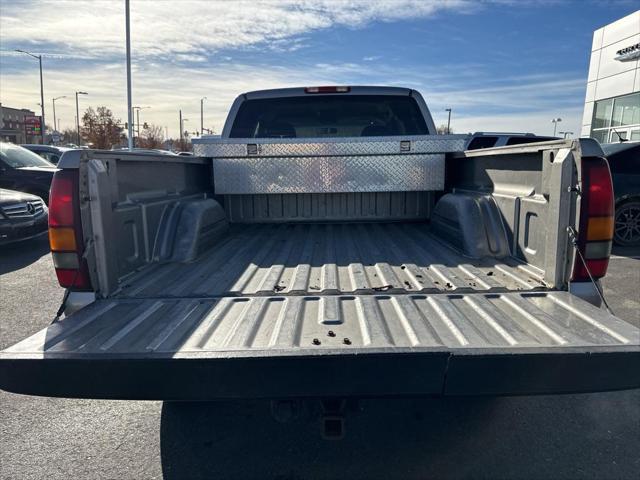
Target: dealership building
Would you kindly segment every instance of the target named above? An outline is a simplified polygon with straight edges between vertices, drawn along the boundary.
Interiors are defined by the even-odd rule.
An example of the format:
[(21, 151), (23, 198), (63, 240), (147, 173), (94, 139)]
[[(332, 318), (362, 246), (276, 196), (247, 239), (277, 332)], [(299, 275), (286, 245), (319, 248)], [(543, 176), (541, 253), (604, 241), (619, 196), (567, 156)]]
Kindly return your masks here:
[(592, 137), (603, 143), (617, 142), (621, 139), (640, 141), (640, 10), (599, 29), (594, 32), (590, 62), (581, 135)]

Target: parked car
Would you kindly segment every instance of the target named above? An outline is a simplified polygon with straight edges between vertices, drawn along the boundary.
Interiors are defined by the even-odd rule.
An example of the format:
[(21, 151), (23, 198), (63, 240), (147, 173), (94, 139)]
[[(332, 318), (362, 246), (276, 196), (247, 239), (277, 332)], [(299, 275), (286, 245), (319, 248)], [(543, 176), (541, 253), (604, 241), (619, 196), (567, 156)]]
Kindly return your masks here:
[(0, 142), (0, 188), (10, 189), (33, 194), (40, 197), (48, 204), (49, 192), (51, 181), (56, 170), (56, 166), (34, 153), (20, 146), (4, 142)]
[(48, 210), (42, 198), (31, 194), (10, 190), (0, 188), (0, 245), (3, 245), (35, 237), (46, 233), (48, 229)]
[[(140, 148), (135, 147), (131, 151), (136, 153), (153, 154), (157, 154), (174, 156), (176, 154), (170, 151), (161, 149), (156, 149)], [(130, 151), (127, 147), (119, 147), (110, 149), (113, 151)]]
[(640, 142), (623, 142), (625, 143), (605, 144), (601, 146), (608, 159), (612, 176), (615, 200), (614, 242), (622, 246), (640, 246)]
[[(0, 353), (0, 388), (17, 393), (91, 398), (184, 400), (329, 398), (374, 397), (549, 394), (639, 388), (640, 329), (597, 307), (597, 281), (607, 273), (614, 208), (610, 172), (600, 145), (593, 139), (567, 139), (467, 151), (468, 135), (439, 135), (421, 93), (408, 88), (339, 86), (256, 91), (240, 95), (231, 107), (221, 138), (193, 139), (195, 157), (112, 151), (67, 152), (62, 158), (51, 188), (50, 236), (53, 264), (60, 285), (68, 289), (63, 320)], [(326, 426), (334, 416), (339, 406), (327, 408)], [(454, 165), (445, 183), (445, 164)]]
[(471, 137), (465, 149), (472, 150), (504, 146), (520, 145), (525, 144), (544, 141), (557, 140), (559, 137), (543, 136), (539, 136), (532, 133), (497, 132), (476, 132)]
[(50, 145), (32, 144), (23, 144), (21, 146), (39, 155), (46, 160), (53, 164), (57, 164), (60, 158), (64, 152), (71, 150), (71, 148), (62, 147)]

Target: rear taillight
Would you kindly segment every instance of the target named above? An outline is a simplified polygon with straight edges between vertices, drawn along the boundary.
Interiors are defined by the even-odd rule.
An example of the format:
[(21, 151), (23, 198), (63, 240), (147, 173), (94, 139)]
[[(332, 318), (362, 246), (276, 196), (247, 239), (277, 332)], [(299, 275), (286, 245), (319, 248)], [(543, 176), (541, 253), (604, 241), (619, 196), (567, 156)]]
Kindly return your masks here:
[(60, 170), (55, 173), (52, 181), (49, 200), (49, 237), (55, 271), (60, 285), (71, 290), (92, 290), (86, 261), (83, 257), (84, 247), (80, 216), (79, 191), (79, 181), (78, 170)]
[(306, 94), (314, 94), (335, 93), (347, 93), (350, 91), (350, 87), (346, 86), (319, 86), (315, 87), (307, 87), (304, 89)]
[(576, 243), (582, 257), (576, 255), (572, 279), (574, 281), (589, 281), (589, 271), (594, 280), (606, 275), (612, 243), (614, 220), (614, 199), (611, 173), (606, 159), (597, 157), (582, 158), (581, 207), (578, 235)]

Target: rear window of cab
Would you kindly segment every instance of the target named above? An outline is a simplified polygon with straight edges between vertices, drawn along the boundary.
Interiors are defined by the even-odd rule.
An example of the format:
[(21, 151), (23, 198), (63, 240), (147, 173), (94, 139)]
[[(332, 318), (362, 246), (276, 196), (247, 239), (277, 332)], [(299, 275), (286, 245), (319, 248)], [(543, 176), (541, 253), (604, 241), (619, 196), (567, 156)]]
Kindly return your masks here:
[(415, 99), (409, 96), (386, 95), (315, 95), (248, 100), (242, 103), (235, 118), (230, 134), (230, 138), (298, 138), (321, 137), (358, 137), (381, 136), (420, 135), (429, 134), (423, 115)]

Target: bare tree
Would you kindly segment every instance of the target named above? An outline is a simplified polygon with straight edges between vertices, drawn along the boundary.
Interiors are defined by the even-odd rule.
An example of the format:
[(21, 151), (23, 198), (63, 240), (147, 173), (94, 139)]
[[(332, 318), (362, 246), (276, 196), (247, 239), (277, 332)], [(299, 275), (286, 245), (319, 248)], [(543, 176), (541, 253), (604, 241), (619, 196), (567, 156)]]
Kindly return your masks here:
[(191, 151), (192, 147), (191, 141), (190, 134), (186, 129), (183, 133), (182, 139), (175, 143), (174, 145), (177, 145), (178, 150), (181, 151)]
[(445, 124), (441, 124), (441, 125), (437, 127), (437, 133), (439, 134), (443, 134), (454, 133), (453, 129), (449, 129), (449, 131), (447, 131), (447, 125)]
[(111, 110), (104, 106), (100, 106), (95, 111), (91, 106), (86, 110), (82, 118), (82, 125), (81, 133), (86, 142), (94, 148), (101, 149), (109, 149), (114, 145), (120, 144), (120, 140), (122, 129), (119, 125), (121, 120), (115, 118)]
[(61, 142), (68, 143), (76, 143), (76, 139), (77, 133), (75, 129), (71, 128), (66, 128), (62, 130), (61, 135)]
[(141, 137), (138, 139), (139, 145), (142, 148), (156, 149), (162, 147), (164, 142), (164, 130), (162, 126), (151, 124), (145, 124), (144, 128), (141, 133)]

